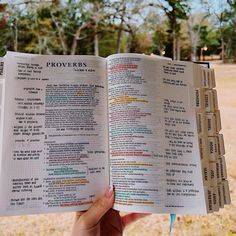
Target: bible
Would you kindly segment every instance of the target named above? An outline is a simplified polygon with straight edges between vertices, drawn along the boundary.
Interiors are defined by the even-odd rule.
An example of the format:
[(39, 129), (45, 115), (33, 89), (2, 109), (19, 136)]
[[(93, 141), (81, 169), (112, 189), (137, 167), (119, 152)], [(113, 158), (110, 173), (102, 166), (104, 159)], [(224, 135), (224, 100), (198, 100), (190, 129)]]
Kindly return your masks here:
[(203, 214), (216, 211), (230, 203), (230, 198), (224, 154), (225, 154), (223, 136), (220, 132), (221, 128), (220, 112), (218, 106), (214, 70), (191, 62), (173, 61), (167, 58), (128, 53), (111, 55), (106, 58), (92, 56), (42, 55), (8, 52), (0, 61), (1, 122), (0, 129), (0, 212), (0, 216), (87, 210), (97, 197), (101, 196), (109, 185), (113, 185), (115, 189), (115, 198), (114, 209), (127, 212), (171, 213), (182, 214)]

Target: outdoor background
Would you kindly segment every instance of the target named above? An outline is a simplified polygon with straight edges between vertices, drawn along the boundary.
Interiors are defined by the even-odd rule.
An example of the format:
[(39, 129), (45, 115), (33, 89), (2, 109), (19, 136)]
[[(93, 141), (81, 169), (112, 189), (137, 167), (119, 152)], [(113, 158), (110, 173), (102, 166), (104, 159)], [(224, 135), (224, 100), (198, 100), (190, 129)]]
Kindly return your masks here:
[[(215, 69), (219, 106), (221, 113), (222, 124), (225, 143), (227, 168), (232, 204), (216, 213), (205, 216), (177, 216), (172, 236), (231, 236), (236, 235), (236, 108), (236, 63), (236, 23), (236, 0), (230, 0), (193, 1), (187, 0), (159, 0), (154, 1), (144, 0), (60, 0), (45, 1), (27, 0), (4, 1), (0, 0), (0, 56), (4, 55), (7, 50), (43, 54), (91, 54), (105, 57), (113, 53), (124, 52), (131, 52), (160, 55), (183, 60), (201, 61), (205, 60), (210, 61), (211, 67)], [(74, 213), (64, 213), (62, 214), (53, 214), (7, 217), (0, 217), (0, 236), (5, 235), (29, 236), (42, 235), (69, 235), (74, 218)], [(156, 214), (138, 221), (126, 228), (124, 235), (129, 236), (168, 235), (169, 225), (169, 216)]]

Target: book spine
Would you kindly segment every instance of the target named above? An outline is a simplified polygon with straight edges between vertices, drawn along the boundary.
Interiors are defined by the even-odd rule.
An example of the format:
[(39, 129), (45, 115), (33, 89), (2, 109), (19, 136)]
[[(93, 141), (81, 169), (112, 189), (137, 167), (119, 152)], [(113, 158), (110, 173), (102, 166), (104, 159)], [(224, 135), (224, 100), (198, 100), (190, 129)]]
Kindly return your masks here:
[(3, 79), (4, 75), (4, 72), (3, 74), (4, 70), (4, 59), (2, 58), (0, 58), (0, 80)]
[(214, 88), (216, 87), (214, 70), (199, 65), (195, 65), (195, 69), (196, 77), (194, 81), (195, 89), (195, 97), (196, 117), (198, 130), (200, 154), (201, 158), (204, 186), (207, 210), (209, 212), (217, 211), (225, 205), (223, 204), (230, 204), (230, 200), (229, 187), (227, 179), (227, 174), (224, 154), (225, 154), (223, 135), (219, 133), (221, 129), (221, 125), (220, 112), (218, 106), (217, 92)]
[[(3, 109), (4, 93), (4, 62), (4, 58), (0, 58), (0, 183), (1, 181), (2, 162), (2, 146), (3, 122)], [(1, 210), (1, 202), (0, 204), (0, 212)], [(2, 190), (3, 189), (0, 189), (0, 193)], [(1, 183), (0, 185), (1, 187)]]

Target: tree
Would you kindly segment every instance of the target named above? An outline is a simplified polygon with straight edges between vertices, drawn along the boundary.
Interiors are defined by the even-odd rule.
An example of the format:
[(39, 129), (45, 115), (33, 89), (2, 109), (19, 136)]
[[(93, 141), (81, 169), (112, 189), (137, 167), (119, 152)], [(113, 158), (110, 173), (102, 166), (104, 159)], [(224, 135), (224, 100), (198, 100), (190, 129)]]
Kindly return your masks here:
[(65, 6), (60, 3), (56, 7), (52, 8), (51, 12), (51, 16), (54, 23), (56, 27), (56, 33), (59, 37), (61, 46), (63, 50), (63, 54), (72, 54), (70, 55), (79, 54), (80, 49), (78, 46), (78, 42), (85, 38), (87, 35), (82, 33), (90, 27), (92, 23), (90, 18), (91, 12), (89, 12), (89, 3), (83, 0), (81, 1), (69, 0)]
[(228, 56), (233, 58), (233, 61), (236, 62), (236, 0), (227, 0), (228, 3), (230, 7), (230, 9), (225, 12), (226, 16), (227, 20), (228, 19), (227, 23), (228, 22), (227, 32), (230, 37), (229, 38), (227, 52)]
[(167, 35), (166, 30), (164, 25), (157, 25), (155, 31), (154, 31), (152, 40), (153, 42), (152, 48), (152, 52), (155, 54), (161, 55), (165, 55), (165, 48), (167, 41)]
[(210, 0), (209, 7), (209, 12), (212, 13), (210, 14), (215, 16), (217, 22), (216, 22), (218, 29), (220, 37), (221, 43), (221, 58), (224, 63), (226, 59), (226, 57), (227, 39), (225, 39), (225, 34), (227, 29), (228, 21), (228, 15), (229, 5), (226, 0), (220, 0), (222, 1), (212, 2)]
[(121, 46), (123, 34), (125, 32), (127, 32), (129, 36), (128, 37), (128, 43), (127, 50), (132, 52), (131, 48), (131, 44), (134, 39), (135, 31), (136, 33), (137, 23), (137, 15), (141, 20), (140, 15), (141, 17), (141, 12), (144, 8), (148, 6), (148, 4), (146, 4), (144, 0), (119, 0), (112, 2), (111, 7), (113, 11), (113, 22), (117, 24), (117, 36), (116, 53), (122, 52), (121, 51)]
[(0, 36), (1, 34), (0, 41), (0, 56), (2, 56), (4, 55), (6, 51), (7, 45), (10, 42), (11, 38), (11, 34), (9, 32), (8, 15), (6, 10), (7, 8), (7, 4), (0, 4)]
[(162, 16), (161, 16), (160, 12), (157, 11), (157, 9), (151, 8), (146, 9), (148, 10), (146, 15), (144, 15), (144, 22), (140, 26), (141, 29), (142, 27), (142, 31), (147, 33), (147, 34), (151, 35), (152, 40), (151, 53), (153, 53), (159, 55), (164, 55), (165, 53), (166, 46), (168, 39), (168, 32), (167, 34), (168, 27), (168, 23), (166, 18)]
[[(220, 44), (216, 30), (212, 29), (208, 29), (208, 27), (207, 25), (203, 25), (201, 28), (199, 35), (199, 41), (198, 46), (200, 53), (200, 60), (204, 59), (206, 53), (207, 54), (214, 54), (217, 50)], [(196, 24), (196, 28), (198, 27)]]
[(181, 26), (179, 20), (187, 20), (188, 18), (189, 7), (187, 3), (188, 3), (188, 0), (163, 0), (163, 1), (157, 4), (150, 3), (152, 4), (149, 5), (159, 8), (163, 10), (168, 20), (168, 27), (169, 25), (168, 33), (172, 42), (172, 57), (175, 61), (180, 59), (180, 51), (179, 42)]
[(165, 14), (166, 14), (169, 21), (169, 26), (172, 40), (173, 44), (173, 59), (176, 60), (176, 59), (179, 60), (180, 59), (179, 42), (180, 33), (181, 25), (178, 21), (178, 19), (182, 19), (186, 20), (188, 19), (188, 15), (187, 14), (189, 10), (189, 6), (187, 5), (187, 1), (183, 0), (165, 0), (169, 5), (169, 7), (164, 7)]
[[(191, 61), (196, 61), (197, 53), (197, 49), (199, 42), (201, 29), (204, 22), (209, 15), (209, 13), (202, 13), (200, 14), (194, 14), (190, 15), (189, 20), (188, 18), (187, 24), (189, 39), (190, 43)], [(196, 23), (197, 22), (199, 23)]]

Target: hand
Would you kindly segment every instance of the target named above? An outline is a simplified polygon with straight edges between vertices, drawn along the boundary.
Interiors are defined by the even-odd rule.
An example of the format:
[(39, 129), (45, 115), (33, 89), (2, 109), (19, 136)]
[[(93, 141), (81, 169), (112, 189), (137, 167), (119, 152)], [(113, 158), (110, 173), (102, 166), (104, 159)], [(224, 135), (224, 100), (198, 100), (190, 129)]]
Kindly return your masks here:
[(76, 212), (76, 219), (73, 228), (72, 232), (72, 236), (121, 236), (125, 227), (129, 224), (141, 218), (151, 214), (146, 214), (132, 213), (121, 217), (118, 211), (111, 209), (114, 203), (114, 192), (111, 186), (106, 192), (104, 196), (95, 201), (91, 207), (85, 212)]

